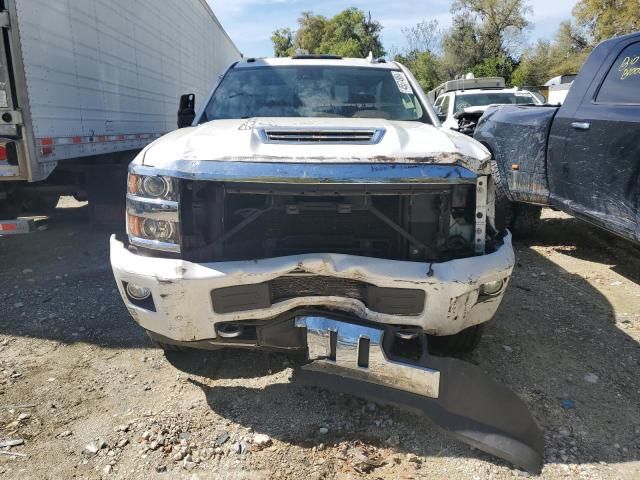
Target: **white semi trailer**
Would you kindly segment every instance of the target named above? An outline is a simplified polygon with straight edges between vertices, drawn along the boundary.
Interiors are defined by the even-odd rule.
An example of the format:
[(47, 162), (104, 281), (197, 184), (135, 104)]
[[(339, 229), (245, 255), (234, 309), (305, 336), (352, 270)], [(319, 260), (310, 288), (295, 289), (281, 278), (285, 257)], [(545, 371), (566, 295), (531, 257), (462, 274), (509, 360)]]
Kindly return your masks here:
[[(19, 207), (29, 203), (52, 204), (64, 192), (98, 201), (110, 193), (111, 178), (126, 174), (126, 165), (138, 150), (163, 134), (176, 128), (180, 95), (195, 92), (196, 104), (205, 99), (215, 81), (228, 65), (241, 58), (241, 54), (204, 0), (0, 0), (0, 206)], [(120, 181), (114, 181), (114, 189), (120, 186)]]

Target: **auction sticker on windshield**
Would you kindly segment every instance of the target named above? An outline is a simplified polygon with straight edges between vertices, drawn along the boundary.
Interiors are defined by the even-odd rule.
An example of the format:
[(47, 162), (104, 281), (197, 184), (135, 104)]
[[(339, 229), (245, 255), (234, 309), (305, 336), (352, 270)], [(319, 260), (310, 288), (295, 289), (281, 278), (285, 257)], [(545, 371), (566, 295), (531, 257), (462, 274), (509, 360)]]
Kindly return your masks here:
[(391, 72), (395, 80), (397, 85), (400, 92), (404, 94), (412, 94), (413, 92), (406, 76), (403, 72), (393, 71), (395, 72)]

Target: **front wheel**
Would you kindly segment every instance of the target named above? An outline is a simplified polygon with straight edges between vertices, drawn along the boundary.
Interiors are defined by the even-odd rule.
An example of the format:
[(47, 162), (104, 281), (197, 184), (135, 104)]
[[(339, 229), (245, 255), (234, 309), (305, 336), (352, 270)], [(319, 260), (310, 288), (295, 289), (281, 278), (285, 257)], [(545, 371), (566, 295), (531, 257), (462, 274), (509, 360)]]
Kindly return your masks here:
[(535, 231), (540, 223), (542, 208), (538, 206), (519, 204), (511, 205), (515, 211), (512, 219), (510, 228), (513, 234), (516, 239), (526, 238), (532, 235)]
[(511, 202), (506, 193), (506, 187), (503, 182), (495, 161), (492, 161), (492, 173), (495, 186), (495, 222), (496, 228), (500, 231), (508, 228), (516, 239), (523, 239), (532, 235), (540, 222), (542, 207), (533, 205)]
[(536, 230), (541, 218), (542, 207), (511, 202), (506, 198), (499, 198), (496, 194), (496, 202), (495, 219), (497, 230), (509, 229), (515, 239), (524, 239), (531, 236)]

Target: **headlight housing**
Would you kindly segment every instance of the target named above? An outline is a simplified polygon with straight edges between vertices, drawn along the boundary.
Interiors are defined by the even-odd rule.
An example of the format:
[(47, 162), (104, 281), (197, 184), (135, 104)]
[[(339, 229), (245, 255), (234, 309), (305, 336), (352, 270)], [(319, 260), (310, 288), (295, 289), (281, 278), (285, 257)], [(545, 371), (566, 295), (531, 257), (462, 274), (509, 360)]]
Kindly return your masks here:
[(150, 249), (180, 253), (180, 241), (179, 200), (177, 184), (176, 180), (170, 177), (162, 176), (147, 176), (130, 173), (128, 181), (127, 206), (127, 230), (130, 244)]
[(146, 176), (130, 173), (128, 181), (128, 194), (145, 198), (168, 200), (174, 201), (178, 201), (177, 189), (173, 178), (164, 176)]

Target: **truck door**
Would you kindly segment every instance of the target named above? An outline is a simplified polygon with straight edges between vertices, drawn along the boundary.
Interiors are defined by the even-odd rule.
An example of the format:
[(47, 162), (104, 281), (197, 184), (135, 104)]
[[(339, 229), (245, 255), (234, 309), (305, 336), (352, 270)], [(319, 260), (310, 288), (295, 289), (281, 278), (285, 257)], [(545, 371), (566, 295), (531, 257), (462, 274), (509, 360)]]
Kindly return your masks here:
[(588, 218), (606, 228), (635, 240), (640, 240), (640, 44), (636, 37), (620, 47), (613, 50), (584, 97), (564, 126), (566, 134), (563, 154), (550, 152), (549, 177), (553, 197), (571, 210)]

